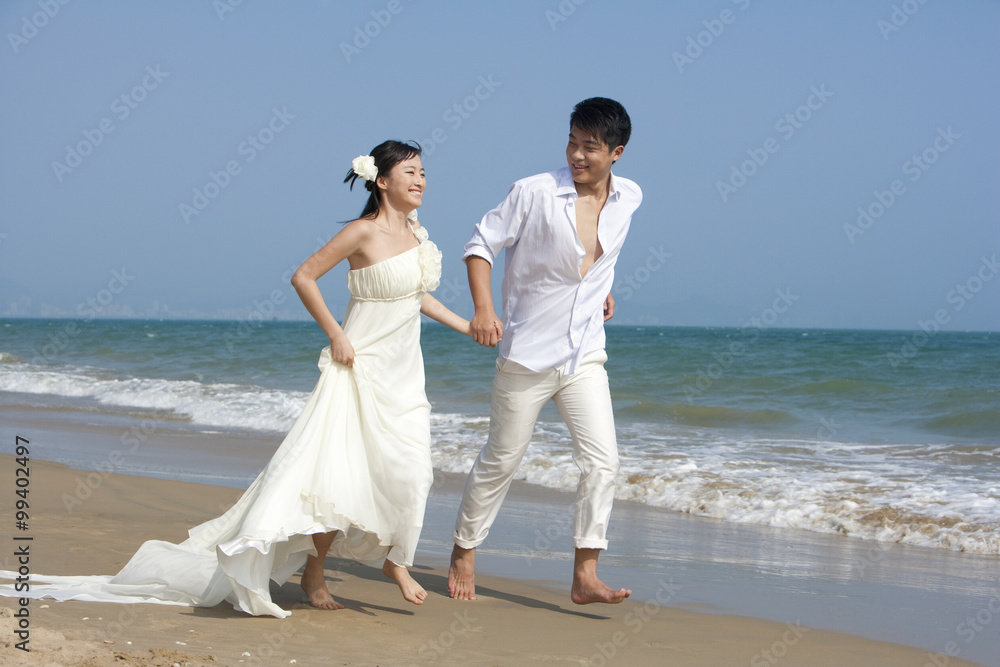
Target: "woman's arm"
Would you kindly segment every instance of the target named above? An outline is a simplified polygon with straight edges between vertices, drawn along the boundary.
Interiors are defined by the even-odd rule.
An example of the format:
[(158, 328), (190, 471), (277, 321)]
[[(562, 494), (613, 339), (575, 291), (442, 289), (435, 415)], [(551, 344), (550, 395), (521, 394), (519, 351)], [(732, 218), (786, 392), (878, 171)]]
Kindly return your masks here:
[(291, 283), (303, 304), (329, 338), (332, 359), (352, 368), (355, 354), (348, 338), (328, 308), (317, 285), (317, 280), (340, 262), (358, 252), (368, 235), (368, 226), (355, 221), (349, 224), (324, 246), (304, 262), (292, 276)]
[(470, 322), (453, 312), (429, 293), (424, 293), (421, 306), (421, 313), (440, 323), (445, 325), (465, 335), (472, 336), (472, 332), (470, 326)]

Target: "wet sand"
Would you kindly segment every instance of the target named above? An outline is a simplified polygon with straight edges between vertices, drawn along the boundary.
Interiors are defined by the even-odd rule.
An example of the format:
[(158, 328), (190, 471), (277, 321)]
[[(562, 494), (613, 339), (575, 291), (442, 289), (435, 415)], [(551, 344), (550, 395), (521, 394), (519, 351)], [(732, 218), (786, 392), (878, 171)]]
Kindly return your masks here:
[[(273, 591), (274, 600), (294, 613), (286, 619), (248, 617), (225, 604), (212, 608), (32, 600), (29, 604), (31, 654), (15, 649), (18, 600), (0, 597), (0, 661), (4, 664), (182, 665), (297, 664), (403, 665), (408, 664), (518, 665), (539, 662), (560, 665), (935, 665), (1000, 664), (1000, 585), (996, 558), (896, 545), (886, 545), (785, 529), (744, 526), (668, 512), (630, 503), (617, 503), (612, 520), (611, 549), (602, 555), (600, 573), (609, 586), (633, 588), (633, 597), (619, 606), (575, 606), (568, 598), (571, 557), (568, 495), (516, 483), (489, 539), (478, 553), (478, 601), (461, 602), (448, 599), (446, 581), (449, 538), (463, 480), (458, 475), (439, 475), (433, 487), (413, 576), (430, 592), (424, 606), (409, 605), (375, 566), (328, 558), (327, 574), (331, 590), (347, 609), (331, 612), (309, 609), (296, 578)], [(15, 461), (3, 455), (0, 488), (8, 499), (2, 537), (9, 546), (15, 536), (31, 536), (31, 572), (47, 574), (114, 574), (145, 539), (184, 540), (188, 528), (221, 513), (240, 495), (240, 489), (129, 475), (105, 466), (106, 473), (76, 470), (40, 459), (56, 449), (111, 462), (122, 444), (118, 425), (66, 423), (36, 413), (15, 428), (32, 441), (29, 530), (14, 530)], [(182, 451), (192, 475), (214, 476), (210, 463), (198, 470), (197, 449), (210, 450), (213, 462), (231, 460), (238, 469), (259, 469), (276, 443), (246, 435), (190, 433), (161, 429), (148, 435), (130, 461), (156, 466)], [(12, 547), (0, 555), (0, 569), (17, 569)], [(0, 430), (14, 450), (13, 427), (9, 421)]]

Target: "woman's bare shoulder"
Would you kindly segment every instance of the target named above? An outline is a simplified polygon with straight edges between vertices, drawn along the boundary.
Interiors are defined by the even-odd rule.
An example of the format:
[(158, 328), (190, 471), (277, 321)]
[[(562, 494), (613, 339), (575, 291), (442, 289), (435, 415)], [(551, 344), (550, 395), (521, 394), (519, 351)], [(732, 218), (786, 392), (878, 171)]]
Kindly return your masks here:
[(344, 241), (349, 241), (353, 245), (370, 241), (373, 237), (376, 230), (372, 220), (364, 218), (359, 218), (346, 223), (334, 238), (340, 237)]

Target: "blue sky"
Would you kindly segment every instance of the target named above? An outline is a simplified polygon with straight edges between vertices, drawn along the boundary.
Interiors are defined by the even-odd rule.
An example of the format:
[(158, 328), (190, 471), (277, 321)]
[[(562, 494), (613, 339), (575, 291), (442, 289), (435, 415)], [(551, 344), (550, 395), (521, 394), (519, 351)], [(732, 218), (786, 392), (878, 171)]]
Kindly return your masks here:
[[(569, 112), (578, 100), (597, 95), (619, 99), (630, 112), (635, 129), (616, 172), (638, 182), (646, 194), (617, 267), (618, 323), (741, 327), (755, 318), (767, 326), (913, 329), (932, 320), (950, 330), (1000, 330), (1000, 190), (997, 186), (1000, 96), (996, 83), (1000, 3), (989, 1), (795, 1), (625, 2), (606, 0), (484, 3), (401, 0), (362, 2), (73, 2), (17, 0), (0, 6), (3, 146), (0, 234), (0, 315), (308, 318), (287, 282), (290, 271), (362, 209), (364, 196), (341, 183), (352, 159), (388, 137), (424, 143), (428, 190), (419, 216), (446, 256), (440, 298), (467, 316), (471, 308), (460, 254), (475, 222), (503, 198), (514, 179), (563, 166)], [(346, 306), (345, 268), (337, 267), (320, 284), (335, 314)]]

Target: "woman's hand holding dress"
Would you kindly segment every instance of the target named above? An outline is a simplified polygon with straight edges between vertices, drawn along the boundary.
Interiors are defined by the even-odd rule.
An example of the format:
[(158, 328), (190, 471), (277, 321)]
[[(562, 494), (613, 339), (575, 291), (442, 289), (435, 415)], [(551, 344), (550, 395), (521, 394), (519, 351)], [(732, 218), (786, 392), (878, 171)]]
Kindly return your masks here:
[(355, 351), (347, 336), (342, 331), (329, 338), (330, 345), (331, 359), (352, 369), (355, 357)]

